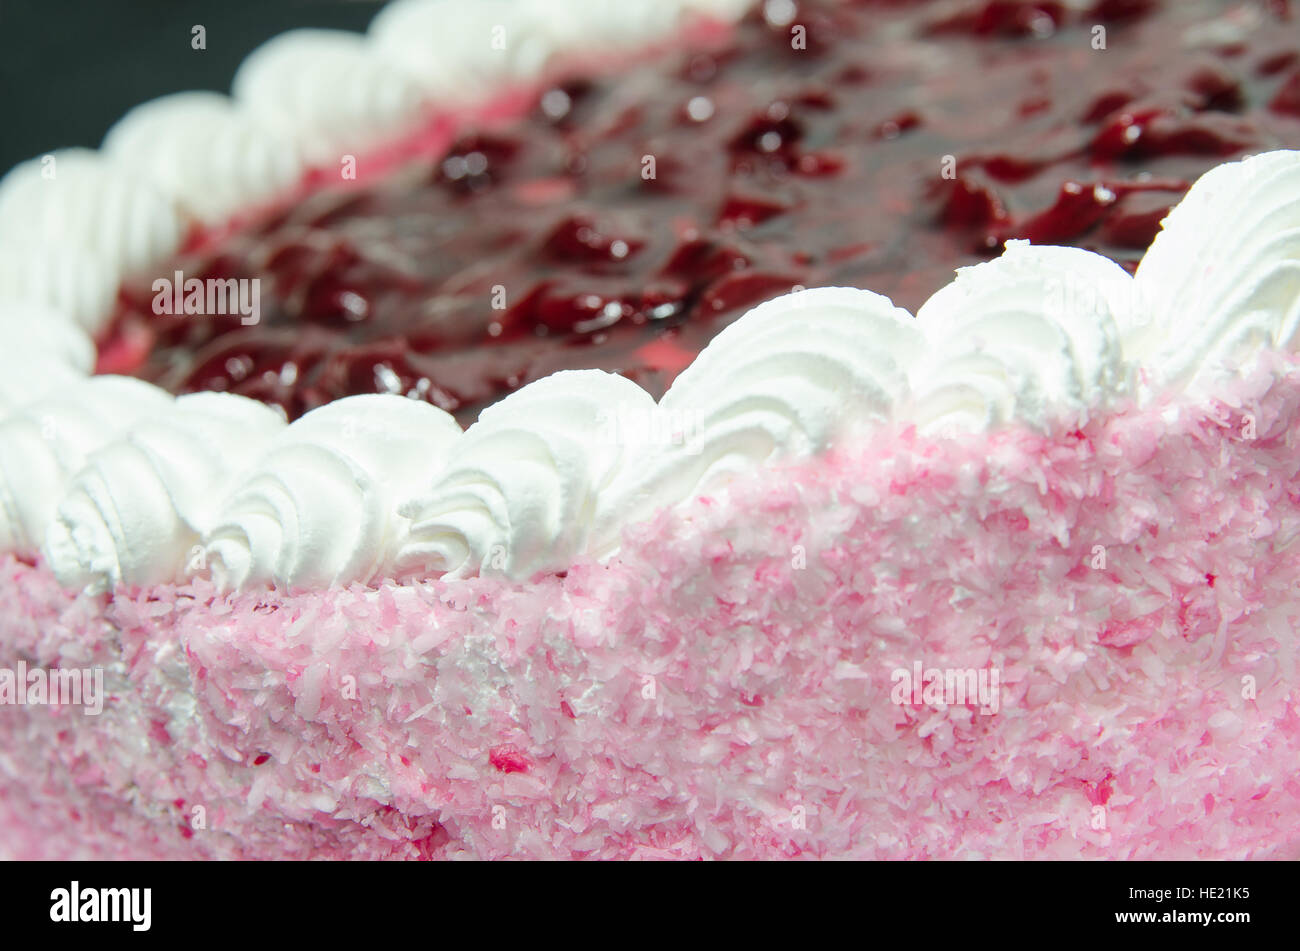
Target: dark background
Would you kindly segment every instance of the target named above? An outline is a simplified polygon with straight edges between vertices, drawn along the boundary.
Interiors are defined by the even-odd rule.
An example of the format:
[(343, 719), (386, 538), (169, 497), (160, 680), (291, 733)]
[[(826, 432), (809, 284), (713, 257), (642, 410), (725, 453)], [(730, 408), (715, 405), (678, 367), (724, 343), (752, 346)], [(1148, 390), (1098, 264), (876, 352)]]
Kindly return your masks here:
[[(305, 26), (363, 30), (382, 4), (382, 0), (0, 0), (0, 176), (19, 161), (67, 146), (98, 147), (107, 129), (132, 106), (168, 93), (200, 88), (227, 92), (237, 67), (250, 50), (282, 31)], [(191, 28), (198, 23), (207, 28), (207, 50), (191, 49)]]

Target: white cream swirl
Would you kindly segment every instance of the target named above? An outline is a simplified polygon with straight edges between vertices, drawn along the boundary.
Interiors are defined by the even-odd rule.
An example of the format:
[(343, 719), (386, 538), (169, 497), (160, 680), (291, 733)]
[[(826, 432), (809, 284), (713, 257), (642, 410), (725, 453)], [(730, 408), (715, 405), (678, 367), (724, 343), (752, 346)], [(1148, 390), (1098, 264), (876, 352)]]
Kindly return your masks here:
[(163, 390), (135, 378), (101, 376), (88, 378), (43, 399), (29, 403), (0, 422), (0, 551), (30, 554), (39, 549), (68, 481), (83, 465), (87, 456), (131, 427), (141, 418), (166, 412), (173, 398)]
[(634, 448), (621, 435), (620, 422), (650, 418), (656, 411), (654, 401), (643, 389), (625, 378), (595, 370), (559, 372), (528, 385), (485, 410), (467, 432), (429, 490), (401, 507), (412, 524), (396, 560), (403, 573), (445, 573), (454, 578), (477, 573), (523, 580), (541, 571), (562, 569), (586, 549), (590, 530), (607, 518), (605, 491), (624, 469)]
[(725, 21), (737, 20), (744, 16), (753, 6), (752, 0), (683, 0), (683, 6), (689, 10)]
[(109, 163), (95, 152), (86, 149), (66, 149), (19, 164), (0, 181), (0, 241), (41, 243), (56, 248), (71, 247), (93, 253), (118, 279), (164, 260), (178, 248), (185, 229), (172, 203), (129, 170)]
[(0, 419), (17, 408), (51, 393), (69, 388), (85, 378), (93, 368), (95, 360), (95, 345), (78, 326), (47, 306), (26, 300), (11, 300), (0, 298), (0, 340), (4, 340), (4, 349), (0, 350)]
[(54, 358), (85, 375), (93, 370), (96, 355), (95, 344), (82, 329), (54, 308), (41, 303), (23, 299), (9, 299), (0, 297), (0, 339), (5, 341), (6, 347), (0, 354), (0, 359), (7, 367), (14, 367), (23, 360), (33, 356)]
[(232, 95), (256, 122), (290, 136), (308, 162), (343, 171), (343, 156), (372, 145), (418, 115), (424, 101), (414, 81), (394, 66), (359, 34), (331, 30), (301, 29), (280, 34), (251, 53), (240, 66), (232, 84)]
[(1125, 362), (1117, 314), (1126, 315), (1131, 277), (1110, 259), (1075, 248), (1033, 246), (1024, 241), (1008, 241), (1004, 255), (992, 261), (959, 269), (955, 280), (934, 294), (919, 310), (917, 319), (929, 343), (925, 356), (911, 369), (913, 399), (905, 414), (922, 432), (981, 431), (1015, 420), (1040, 428), (1059, 416), (1085, 421), (1089, 412), (1130, 389), (1130, 370)]
[(1137, 269), (1135, 280), (1151, 309), (1149, 328), (1133, 344), (1163, 385), (1185, 383), (1203, 373), (1211, 376), (1233, 368), (1263, 347), (1296, 348), (1300, 326), (1300, 151), (1275, 151), (1218, 166), (1202, 176), (1164, 220), (1162, 228)]
[(503, 82), (536, 78), (558, 47), (553, 33), (546, 25), (553, 16), (553, 9), (535, 3), (512, 0), (478, 0), (472, 4), (459, 0), (397, 0), (380, 10), (367, 30), (377, 52), (408, 75), (432, 96), (468, 96), (481, 99), (489, 97)]
[(87, 375), (68, 365), (65, 360), (46, 353), (37, 352), (18, 359), (0, 357), (0, 421), (29, 403), (59, 392), (65, 392), (78, 383), (85, 380)]
[(135, 172), (174, 201), (185, 216), (208, 224), (221, 223), (239, 210), (267, 200), (290, 189), (302, 174), (302, 163), (289, 139), (258, 123), (226, 96), (211, 92), (185, 92), (159, 98), (133, 108), (108, 131), (101, 152), (112, 161)]
[(454, 419), (434, 406), (400, 396), (383, 394), (348, 397), (312, 411), (289, 426), (228, 494), (204, 539), (205, 560), (215, 582), (224, 589), (273, 584), (289, 589), (315, 588), (370, 579), (390, 568), (389, 559), (402, 524), (395, 511), (399, 500), (414, 494), (445, 461), (463, 435)]
[(854, 288), (828, 287), (800, 291), (763, 303), (723, 330), (678, 377), (660, 403), (659, 441), (636, 466), (628, 468), (610, 494), (619, 517), (599, 525), (597, 549), (602, 554), (615, 547), (621, 526), (648, 516), (652, 511), (710, 491), (735, 475), (776, 459), (804, 457), (822, 451), (848, 430), (877, 424), (908, 396), (907, 370), (923, 344), (914, 319), (883, 296)]
[(89, 332), (97, 330), (112, 312), (120, 274), (94, 250), (64, 244), (56, 245), (16, 238), (0, 239), (0, 299), (7, 301), (24, 301), (48, 306)]
[(581, 4), (556, 4), (548, 0), (524, 0), (524, 5), (534, 9), (537, 28), (551, 37), (551, 45), (558, 50), (606, 50), (612, 47), (641, 46), (671, 32), (690, 5), (682, 0), (589, 0)]
[(165, 414), (143, 419), (113, 441), (90, 454), (59, 503), (55, 519), (47, 531), (44, 546), (45, 556), (62, 585), (99, 592), (121, 584), (144, 585), (179, 581), (192, 565), (196, 545), (211, 523), (233, 477), (248, 466), (285, 426), (282, 416), (263, 403), (235, 395), (211, 392), (178, 397)]

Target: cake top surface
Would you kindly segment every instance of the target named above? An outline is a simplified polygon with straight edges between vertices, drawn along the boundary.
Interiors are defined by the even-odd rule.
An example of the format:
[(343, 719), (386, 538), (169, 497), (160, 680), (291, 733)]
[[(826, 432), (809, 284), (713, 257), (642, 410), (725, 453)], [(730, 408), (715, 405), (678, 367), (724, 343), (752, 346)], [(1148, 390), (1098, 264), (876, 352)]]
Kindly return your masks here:
[[(1052, 433), (1189, 386), (1207, 387), (1263, 348), (1291, 349), (1300, 315), (1300, 159), (1279, 146), (1296, 137), (1294, 30), (1287, 9), (1237, 8), (1207, 20), (1212, 4), (1100, 3), (847, 4), (833, 3), (562, 5), (404, 0), (385, 9), (366, 36), (296, 30), (254, 52), (234, 81), (234, 99), (192, 93), (141, 106), (109, 133), (102, 150), (56, 153), (15, 169), (0, 184), (0, 312), (21, 347), (6, 352), (0, 442), (0, 548), (45, 558), (65, 583), (103, 588), (210, 574), (226, 586), (318, 587), (397, 575), (497, 573), (520, 579), (617, 552), (621, 528), (659, 508), (721, 489), (736, 471), (825, 451), (852, 432), (909, 425), (929, 438), (1014, 424)], [(668, 49), (609, 72), (597, 52), (642, 50), (651, 38), (675, 37)], [(141, 375), (91, 377), (88, 332), (99, 337), (98, 368)], [(731, 25), (701, 26), (701, 11)]]

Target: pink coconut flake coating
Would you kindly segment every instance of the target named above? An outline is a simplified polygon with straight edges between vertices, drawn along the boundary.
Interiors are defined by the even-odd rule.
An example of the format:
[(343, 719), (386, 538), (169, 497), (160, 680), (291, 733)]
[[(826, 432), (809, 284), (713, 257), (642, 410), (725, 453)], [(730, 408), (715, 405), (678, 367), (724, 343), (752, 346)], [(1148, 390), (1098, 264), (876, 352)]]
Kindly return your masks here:
[[(221, 597), (205, 582), (93, 597), (63, 592), (45, 567), (0, 561), (0, 666), (103, 667), (109, 699), (100, 717), (72, 707), (0, 707), (0, 852), (14, 858), (1300, 858), (1300, 694), (1295, 655), (1300, 569), (1300, 360), (1268, 353), (1213, 401), (1180, 396), (1045, 436), (1021, 427), (939, 441), (894, 428), (808, 464), (756, 471), (727, 490), (628, 529), (620, 556), (521, 584), (479, 579), (286, 594), (261, 591)], [(1000, 705), (990, 716), (977, 704), (893, 703), (891, 672), (914, 666), (999, 671)]]

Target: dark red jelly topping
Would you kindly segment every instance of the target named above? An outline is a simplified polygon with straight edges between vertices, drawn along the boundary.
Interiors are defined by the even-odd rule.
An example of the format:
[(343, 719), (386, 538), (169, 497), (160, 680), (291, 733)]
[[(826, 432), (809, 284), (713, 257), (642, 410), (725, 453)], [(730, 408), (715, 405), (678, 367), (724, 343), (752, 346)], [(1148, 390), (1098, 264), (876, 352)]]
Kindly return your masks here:
[(758, 302), (803, 286), (842, 284), (877, 290), (913, 311), (959, 267), (992, 257), (1012, 237), (1090, 248), (1132, 267), (1192, 180), (1217, 163), (1251, 152), (1300, 144), (1300, 32), (1287, 4), (1101, 0), (1088, 9), (1051, 0), (985, 0), (964, 3), (802, 2), (789, 22), (760, 5), (724, 41), (679, 51), (608, 76), (563, 81), (538, 92), (531, 114), (511, 124), (465, 132), (450, 150), (370, 185), (328, 188), (212, 247), (158, 268), (160, 276), (260, 278), (262, 322), (246, 328), (236, 318), (156, 316), (148, 283), (130, 290), (114, 333), (144, 355), (133, 371), (176, 391), (229, 390), (283, 405), (292, 416), (344, 395), (376, 391), (410, 394), (454, 412), (464, 423), (509, 391), (558, 369), (596, 367), (622, 372), (657, 396), (719, 330)]

